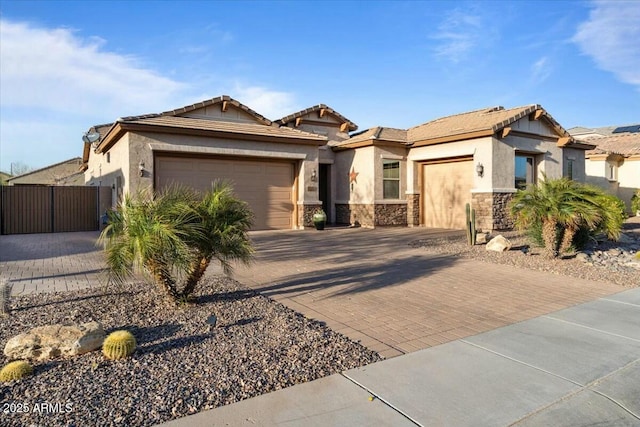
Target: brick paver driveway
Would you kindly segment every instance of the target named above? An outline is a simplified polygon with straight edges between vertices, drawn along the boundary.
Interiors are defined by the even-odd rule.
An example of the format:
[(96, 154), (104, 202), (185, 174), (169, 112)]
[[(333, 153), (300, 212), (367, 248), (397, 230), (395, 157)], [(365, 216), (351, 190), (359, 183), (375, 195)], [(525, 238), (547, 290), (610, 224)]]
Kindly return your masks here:
[[(334, 329), (389, 357), (447, 342), (624, 290), (611, 284), (585, 281), (568, 277), (461, 259), (451, 256), (428, 255), (424, 249), (409, 247), (408, 242), (444, 235), (452, 231), (415, 228), (387, 228), (383, 229), (338, 229), (298, 231), (256, 232), (250, 233), (257, 249), (256, 262), (250, 267), (237, 267), (235, 279), (306, 315), (325, 322)], [(9, 280), (13, 286), (13, 294), (69, 290), (101, 285), (101, 270), (104, 265), (103, 255), (95, 245), (98, 232), (0, 236), (0, 279)], [(211, 268), (210, 275), (220, 271)]]
[(411, 247), (407, 244), (413, 240), (441, 236), (452, 231), (415, 228), (385, 228), (376, 230), (358, 229), (340, 229), (251, 233), (257, 249), (256, 262), (250, 267), (238, 267), (234, 276), (237, 280), (309, 317), (326, 322), (327, 325), (387, 357), (391, 357), (475, 334), (534, 317), (624, 290), (611, 284), (588, 281), (546, 273), (440, 255), (427, 254), (424, 249)]

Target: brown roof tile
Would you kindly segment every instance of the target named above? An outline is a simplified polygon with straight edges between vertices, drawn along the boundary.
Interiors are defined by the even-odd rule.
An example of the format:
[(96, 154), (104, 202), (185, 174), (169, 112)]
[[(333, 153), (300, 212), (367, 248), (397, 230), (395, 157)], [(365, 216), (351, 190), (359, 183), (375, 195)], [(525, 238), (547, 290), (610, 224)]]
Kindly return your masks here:
[(404, 144), (407, 144), (407, 130), (402, 129), (383, 127), (374, 127), (353, 135), (348, 139), (340, 143), (339, 145), (348, 145), (353, 143), (367, 141), (367, 140), (376, 141), (396, 142)]
[(609, 136), (595, 137), (591, 137), (580, 140), (590, 144), (596, 145), (595, 149), (586, 152), (587, 155), (594, 154), (618, 154), (625, 156), (640, 155), (640, 133), (617, 133)]
[(189, 129), (207, 131), (225, 132), (233, 134), (267, 136), (295, 139), (301, 139), (319, 141), (326, 141), (326, 137), (294, 129), (283, 127), (268, 126), (260, 124), (228, 122), (193, 118), (166, 116), (161, 116), (147, 117), (136, 119), (131, 119), (121, 122), (124, 124), (134, 124), (157, 127), (162, 127), (180, 129)]
[[(410, 141), (415, 142), (446, 137), (453, 137), (457, 135), (461, 136), (475, 132), (488, 131), (494, 132), (499, 130), (542, 107), (536, 104), (508, 109), (504, 109), (504, 107), (497, 107), (487, 108), (440, 118), (408, 129), (408, 137)], [(550, 120), (559, 127), (554, 119)]]
[(286, 124), (296, 119), (305, 115), (325, 109), (327, 113), (331, 114), (337, 117), (340, 121), (348, 123), (349, 129), (351, 131), (357, 130), (357, 125), (336, 111), (330, 107), (324, 104), (319, 104), (289, 115), (275, 121), (275, 123), (282, 125)]

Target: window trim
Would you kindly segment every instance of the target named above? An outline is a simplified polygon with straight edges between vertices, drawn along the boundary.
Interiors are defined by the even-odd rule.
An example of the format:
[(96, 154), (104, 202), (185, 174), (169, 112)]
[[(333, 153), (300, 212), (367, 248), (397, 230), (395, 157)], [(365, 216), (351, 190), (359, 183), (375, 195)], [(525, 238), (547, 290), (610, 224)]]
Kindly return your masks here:
[[(383, 200), (401, 200), (400, 196), (401, 186), (401, 163), (399, 159), (382, 159), (382, 196)], [(386, 178), (384, 175), (385, 168), (383, 167), (387, 164), (397, 164), (398, 178)], [(388, 181), (397, 183), (397, 197), (387, 197), (385, 194), (385, 182)]]
[(536, 184), (536, 160), (535, 156), (528, 154), (522, 154), (515, 154), (514, 161), (514, 188), (519, 190), (524, 188), (518, 187), (516, 180), (515, 166), (518, 158), (522, 158), (526, 160), (527, 166), (525, 181), (525, 186), (531, 184)]

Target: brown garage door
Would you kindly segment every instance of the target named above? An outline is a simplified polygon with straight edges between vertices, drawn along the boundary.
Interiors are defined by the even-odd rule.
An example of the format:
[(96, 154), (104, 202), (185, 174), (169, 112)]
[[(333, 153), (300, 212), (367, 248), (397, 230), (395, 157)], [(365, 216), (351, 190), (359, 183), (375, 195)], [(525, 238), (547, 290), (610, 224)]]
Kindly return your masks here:
[(155, 165), (156, 189), (160, 190), (170, 184), (178, 183), (190, 186), (199, 190), (205, 190), (211, 188), (211, 183), (216, 179), (227, 179), (233, 184), (235, 194), (241, 199), (248, 202), (255, 215), (254, 230), (275, 229), (293, 229), (293, 164), (289, 162), (208, 158), (174, 157), (157, 156)]
[(422, 210), (425, 227), (433, 227), (459, 229), (465, 228), (465, 203), (471, 203), (471, 191), (473, 183), (473, 160), (462, 160), (423, 164), (422, 185)]

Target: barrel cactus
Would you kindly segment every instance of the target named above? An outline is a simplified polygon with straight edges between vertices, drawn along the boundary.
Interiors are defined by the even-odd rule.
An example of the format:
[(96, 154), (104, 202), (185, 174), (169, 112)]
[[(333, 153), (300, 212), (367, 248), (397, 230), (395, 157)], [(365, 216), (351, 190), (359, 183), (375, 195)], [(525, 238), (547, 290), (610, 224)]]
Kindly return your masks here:
[(5, 382), (21, 379), (32, 374), (33, 370), (32, 366), (26, 361), (19, 360), (19, 361), (10, 362), (6, 365), (0, 371), (0, 381)]
[(128, 331), (124, 330), (120, 330), (112, 333), (105, 338), (103, 345), (103, 354), (109, 359), (115, 360), (124, 358), (130, 356), (135, 351), (136, 345), (136, 338)]

